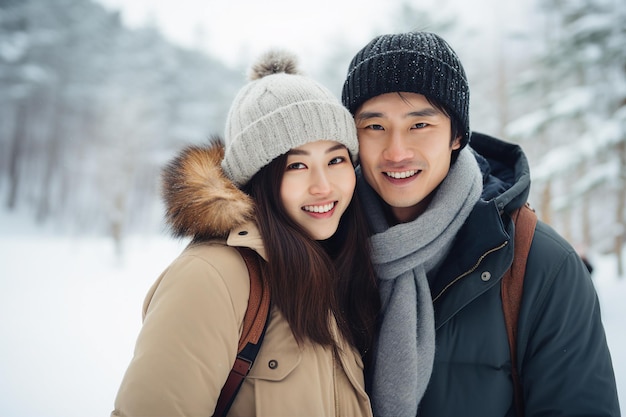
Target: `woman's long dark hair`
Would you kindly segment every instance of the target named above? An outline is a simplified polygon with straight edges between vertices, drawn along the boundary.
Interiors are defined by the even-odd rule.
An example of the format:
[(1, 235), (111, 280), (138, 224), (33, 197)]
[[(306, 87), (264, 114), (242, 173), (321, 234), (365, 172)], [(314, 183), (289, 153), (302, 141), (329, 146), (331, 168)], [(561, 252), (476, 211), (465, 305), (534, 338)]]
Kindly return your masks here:
[(258, 172), (243, 189), (256, 201), (256, 218), (265, 247), (268, 261), (266, 275), (269, 282), (272, 300), (287, 320), (298, 343), (308, 340), (325, 346), (338, 347), (332, 335), (329, 319), (330, 315), (334, 315), (341, 333), (365, 357), (373, 342), (379, 305), (379, 299), (373, 267), (370, 258), (367, 224), (355, 191), (351, 203), (343, 215), (337, 233), (327, 242), (319, 242), (312, 239), (299, 225), (289, 218), (281, 201), (280, 190), (286, 164), (287, 155), (282, 155)]

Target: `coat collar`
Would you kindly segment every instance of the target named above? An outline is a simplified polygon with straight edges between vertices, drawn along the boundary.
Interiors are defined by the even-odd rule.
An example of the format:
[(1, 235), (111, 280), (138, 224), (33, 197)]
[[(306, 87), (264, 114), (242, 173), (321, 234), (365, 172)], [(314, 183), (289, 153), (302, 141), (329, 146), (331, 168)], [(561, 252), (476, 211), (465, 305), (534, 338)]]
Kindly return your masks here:
[(247, 247), (256, 251), (266, 262), (267, 260), (266, 252), (260, 233), (256, 224), (252, 221), (249, 221), (241, 225), (232, 229), (229, 234), (227, 240), (227, 246)]
[(522, 206), (526, 203), (530, 189), (530, 171), (528, 161), (523, 151), (519, 145), (507, 142), (480, 133), (472, 132), (470, 144), (483, 173), (483, 199), (489, 201), (494, 199), (500, 211), (509, 213)]

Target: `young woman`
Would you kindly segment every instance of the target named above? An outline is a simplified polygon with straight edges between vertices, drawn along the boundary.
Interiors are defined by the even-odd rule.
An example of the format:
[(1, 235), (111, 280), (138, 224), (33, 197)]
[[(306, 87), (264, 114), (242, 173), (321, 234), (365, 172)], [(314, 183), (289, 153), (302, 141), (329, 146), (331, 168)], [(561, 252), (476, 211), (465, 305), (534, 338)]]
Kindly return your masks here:
[(373, 340), (379, 300), (367, 242), (367, 230), (354, 189), (356, 181), (353, 166), (359, 147), (352, 117), (331, 92), (307, 77), (297, 74), (294, 57), (281, 53), (268, 53), (253, 68), (251, 82), (242, 88), (231, 106), (225, 129), (225, 147), (216, 140), (206, 147), (188, 147), (164, 170), (164, 194), (168, 221), (176, 236), (192, 236), (192, 242), (158, 279), (146, 297), (143, 310), (143, 324), (131, 362), (120, 387), (112, 416), (212, 416), (220, 393), (234, 362), (250, 291), (249, 271), (236, 247), (250, 247), (263, 259), (262, 270), (270, 289), (272, 304), (267, 330), (256, 361), (230, 408), (229, 415), (262, 416), (371, 416), (371, 406), (364, 388), (363, 364)]

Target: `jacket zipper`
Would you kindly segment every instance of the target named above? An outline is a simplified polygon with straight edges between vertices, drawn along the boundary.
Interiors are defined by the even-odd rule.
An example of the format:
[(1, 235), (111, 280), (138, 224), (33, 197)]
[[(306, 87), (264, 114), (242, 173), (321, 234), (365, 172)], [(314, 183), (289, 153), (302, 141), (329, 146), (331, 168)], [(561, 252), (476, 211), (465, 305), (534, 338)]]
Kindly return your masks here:
[(492, 253), (501, 249), (508, 245), (508, 241), (506, 241), (499, 246), (492, 249), (484, 253), (478, 260), (474, 266), (467, 271), (457, 277), (443, 288), (437, 296), (433, 298), (433, 303), (437, 301), (443, 294), (445, 292), (453, 285), (461, 279), (475, 271), (481, 263), (485, 257)]

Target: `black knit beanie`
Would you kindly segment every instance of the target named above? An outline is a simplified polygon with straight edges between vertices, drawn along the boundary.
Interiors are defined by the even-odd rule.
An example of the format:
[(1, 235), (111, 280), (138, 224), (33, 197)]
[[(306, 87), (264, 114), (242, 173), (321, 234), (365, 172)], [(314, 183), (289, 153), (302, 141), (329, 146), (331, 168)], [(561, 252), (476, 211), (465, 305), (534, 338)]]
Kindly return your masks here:
[(347, 77), (342, 90), (342, 102), (353, 115), (364, 102), (378, 95), (393, 92), (410, 92), (420, 94), (440, 102), (451, 117), (457, 120), (462, 130), (461, 149), (468, 143), (470, 134), (469, 121), (469, 87), (463, 67), (459, 59), (447, 42), (437, 35), (425, 32), (412, 32), (399, 34), (389, 34), (376, 37), (355, 55), (350, 64)]

